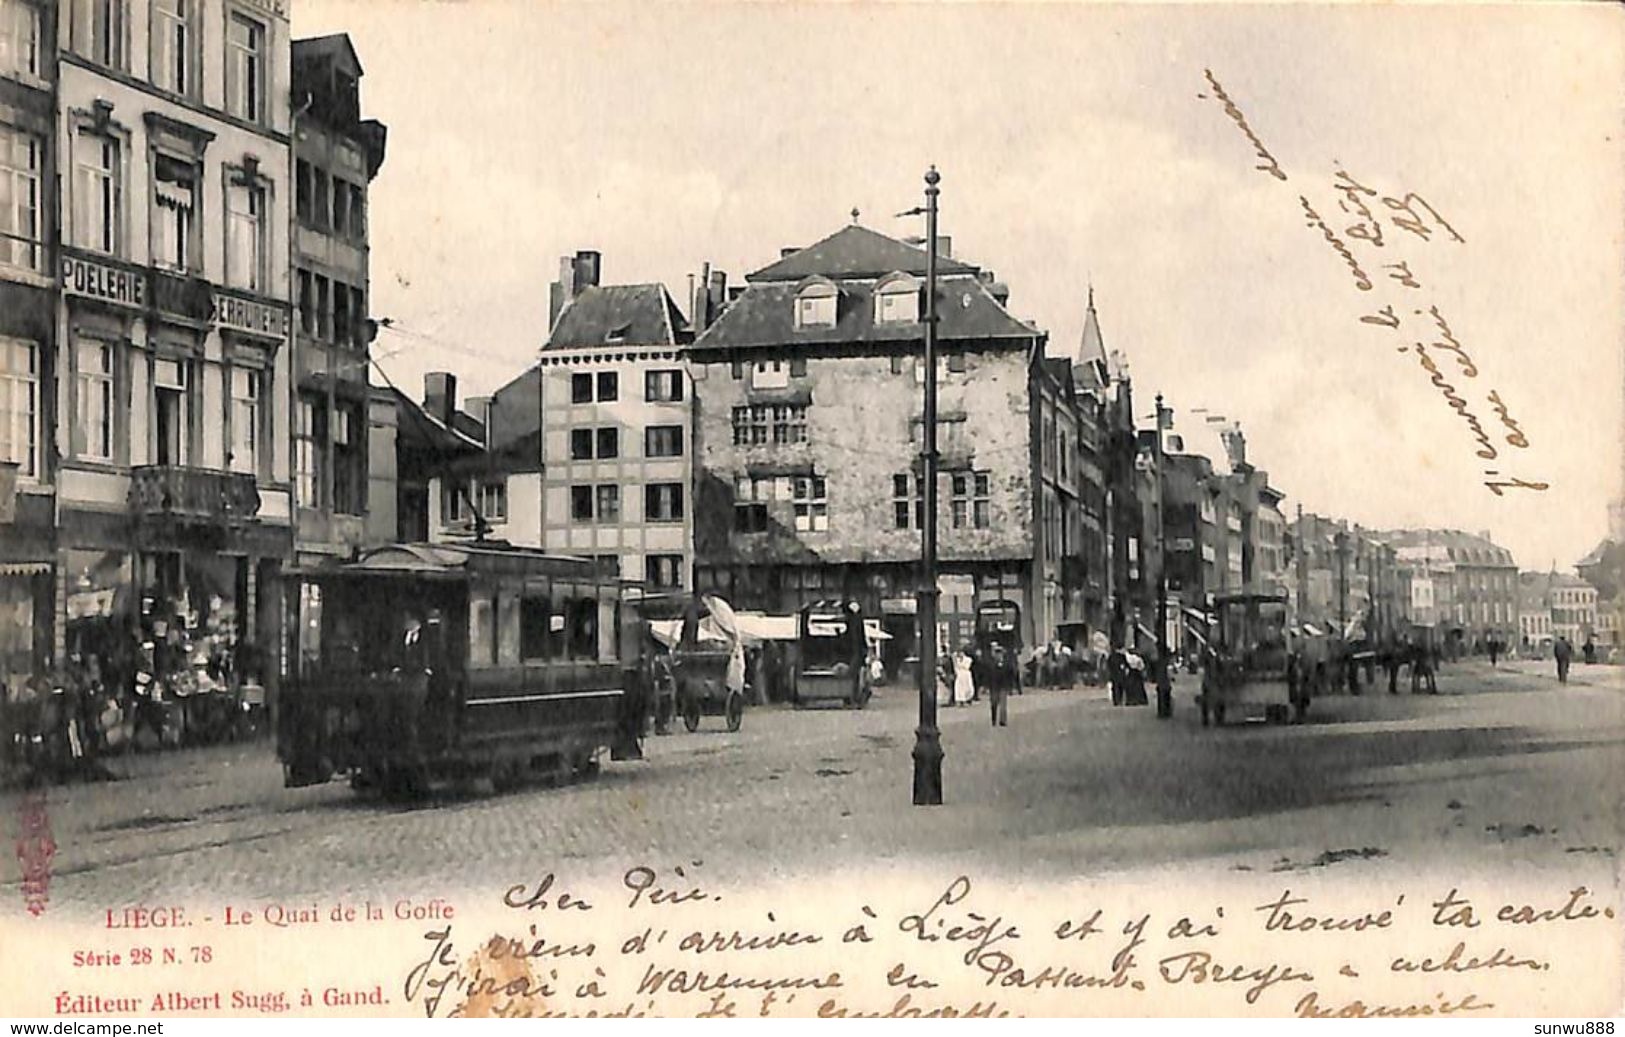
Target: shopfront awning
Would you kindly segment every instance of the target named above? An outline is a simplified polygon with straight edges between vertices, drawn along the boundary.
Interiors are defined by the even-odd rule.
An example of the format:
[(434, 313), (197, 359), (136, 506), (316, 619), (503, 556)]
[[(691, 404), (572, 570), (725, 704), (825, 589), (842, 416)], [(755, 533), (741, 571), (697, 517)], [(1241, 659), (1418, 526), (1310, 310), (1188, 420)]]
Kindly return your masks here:
[(0, 577), (28, 577), (40, 575), (48, 575), (51, 571), (51, 564), (47, 562), (0, 562)]

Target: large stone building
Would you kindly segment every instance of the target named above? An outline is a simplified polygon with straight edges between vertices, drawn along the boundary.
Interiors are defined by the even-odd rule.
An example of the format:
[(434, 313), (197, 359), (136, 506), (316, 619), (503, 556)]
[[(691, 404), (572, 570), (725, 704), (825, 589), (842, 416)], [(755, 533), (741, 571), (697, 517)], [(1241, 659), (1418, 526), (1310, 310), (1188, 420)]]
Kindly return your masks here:
[(361, 546), (393, 540), (396, 527), (396, 408), (389, 394), (375, 393), (371, 385), (369, 351), (374, 326), (369, 319), (368, 189), (385, 158), (386, 130), (378, 121), (361, 118), (359, 95), (362, 69), (350, 39), (342, 34), (292, 42), (294, 188), (293, 262), (295, 267), (297, 318), (294, 330), (293, 488), (297, 512), (296, 549), (303, 562), (350, 555)]
[(57, 656), (68, 639), (90, 649), (116, 629), (167, 620), (171, 628), (269, 641), (278, 627), (280, 569), (291, 548), (289, 437), (289, 229), (293, 192), (289, 143), (289, 26), (283, 1), (65, 0), (38, 10), (55, 15), (60, 57), (54, 150), (58, 165), (61, 249), (51, 273), (61, 279), (55, 334), (54, 396), (54, 464), (41, 457), (41, 470), (55, 472), (59, 517), (54, 623)]
[[(887, 645), (890, 663), (913, 654), (923, 511), (922, 480), (923, 292), (927, 255), (922, 251), (854, 223), (809, 247), (783, 250), (780, 259), (747, 276), (745, 289), (718, 315), (698, 314), (690, 359), (694, 398), (694, 520), (697, 587), (717, 591), (739, 606), (786, 612), (809, 600), (843, 594), (859, 599), (895, 636)], [(1042, 390), (1044, 333), (1006, 310), (1007, 292), (988, 272), (953, 258), (944, 247), (939, 262), (939, 522), (941, 619), (950, 640), (966, 635), (976, 601), (1007, 598), (1022, 606), (1027, 644), (1052, 637), (1067, 598), (1047, 594), (1042, 500), (1045, 450), (1040, 396), (1065, 407), (1059, 387)]]

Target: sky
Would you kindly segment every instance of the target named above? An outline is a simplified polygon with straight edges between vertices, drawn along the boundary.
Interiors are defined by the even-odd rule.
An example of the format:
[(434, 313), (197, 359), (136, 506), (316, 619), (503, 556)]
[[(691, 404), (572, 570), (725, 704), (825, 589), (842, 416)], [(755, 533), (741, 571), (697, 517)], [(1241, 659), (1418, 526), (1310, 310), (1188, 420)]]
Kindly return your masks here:
[[(462, 397), (488, 393), (524, 370), (546, 337), (548, 289), (563, 254), (600, 250), (604, 283), (665, 282), (686, 308), (687, 278), (708, 261), (732, 282), (852, 220), (900, 238), (924, 232), (919, 220), (893, 216), (920, 203), (926, 167), (942, 171), (941, 227), (957, 256), (993, 271), (1011, 287), (1010, 309), (1049, 332), (1051, 355), (1075, 354), (1091, 286), (1107, 346), (1124, 354), (1144, 418), (1160, 391), (1180, 422), (1196, 407), (1240, 421), (1251, 460), (1295, 506), (1378, 528), (1424, 525), (1489, 532), (1527, 568), (1568, 567), (1607, 534), (1607, 502), (1620, 496), (1625, 465), (1625, 293), (1621, 292), (1625, 190), (1619, 81), (1625, 74), (1625, 18), (1616, 5), (1468, 7), (1036, 4), (555, 3), (496, 0), (294, 0), (295, 37), (348, 31), (363, 62), (362, 111), (389, 125), (388, 156), (370, 194), (373, 316), (393, 321), (373, 347), (390, 379), (418, 397), (426, 370), (454, 370)], [(1462, 239), (1423, 214), (1427, 240), (1388, 219), (1414, 193)], [(1346, 233), (1362, 217), (1340, 186), (1351, 185), (1381, 224), (1382, 245)], [(1283, 176), (1271, 175), (1205, 75), (1209, 70)], [(1305, 202), (1351, 252), (1369, 291), (1306, 214)], [(1483, 429), (1487, 448), (1435, 381), (1447, 384)], [(1399, 327), (1361, 322), (1392, 305)], [(1484, 485), (1514, 479), (1548, 484), (1546, 491)], [(1459, 349), (1442, 347), (1435, 307)], [(1516, 427), (1497, 418), (1492, 392)]]

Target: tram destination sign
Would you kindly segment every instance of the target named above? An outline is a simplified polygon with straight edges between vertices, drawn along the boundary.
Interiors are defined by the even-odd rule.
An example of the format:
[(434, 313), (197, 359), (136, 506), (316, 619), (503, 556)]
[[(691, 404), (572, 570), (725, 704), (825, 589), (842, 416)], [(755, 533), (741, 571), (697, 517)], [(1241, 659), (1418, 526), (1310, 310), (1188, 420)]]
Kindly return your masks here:
[(64, 255), (62, 259), (63, 290), (69, 294), (134, 307), (144, 307), (147, 302), (147, 283), (145, 274), (70, 255)]
[(266, 336), (285, 337), (287, 333), (287, 311), (283, 306), (216, 293), (215, 302), (215, 321), (220, 327)]

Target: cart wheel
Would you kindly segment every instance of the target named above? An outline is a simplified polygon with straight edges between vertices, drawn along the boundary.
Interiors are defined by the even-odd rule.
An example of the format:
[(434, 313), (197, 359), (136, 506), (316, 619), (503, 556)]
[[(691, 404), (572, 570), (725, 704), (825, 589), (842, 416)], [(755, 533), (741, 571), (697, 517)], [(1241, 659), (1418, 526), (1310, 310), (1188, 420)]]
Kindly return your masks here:
[(701, 718), (701, 704), (697, 698), (690, 698), (684, 706), (683, 715), (684, 725), (687, 731), (692, 733), (698, 730)]
[(725, 707), (725, 718), (728, 731), (735, 732), (740, 729), (744, 708), (744, 698), (742, 694), (734, 693), (728, 697)]

